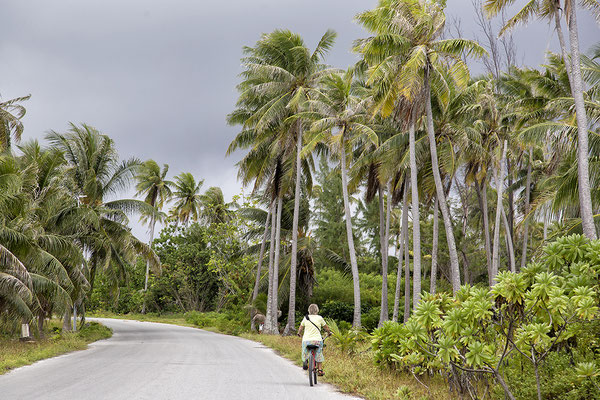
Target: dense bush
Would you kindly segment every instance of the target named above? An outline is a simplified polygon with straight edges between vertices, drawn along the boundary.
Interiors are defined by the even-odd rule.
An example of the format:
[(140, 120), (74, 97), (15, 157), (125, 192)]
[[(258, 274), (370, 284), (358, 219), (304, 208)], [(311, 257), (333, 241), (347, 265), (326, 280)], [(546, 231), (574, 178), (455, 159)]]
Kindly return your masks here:
[[(597, 339), (598, 329), (594, 321), (598, 316), (598, 276), (600, 272), (600, 241), (590, 242), (583, 236), (573, 234), (545, 247), (543, 257), (519, 273), (500, 272), (493, 287), (475, 287), (465, 286), (453, 297), (443, 293), (433, 295), (425, 294), (410, 320), (404, 326), (390, 322), (373, 333), (375, 360), (416, 374), (439, 373), (447, 377), (452, 391), (462, 393), (477, 393), (485, 389), (491, 381), (498, 383), (508, 398), (533, 398), (538, 392), (549, 398), (579, 399), (600, 398), (600, 392), (594, 382), (599, 351)], [(559, 374), (568, 364), (575, 373)], [(579, 382), (586, 382), (584, 388)]]
[[(318, 270), (317, 277), (317, 282), (311, 302), (318, 304), (322, 311), (326, 303), (332, 301), (337, 302), (335, 307), (340, 307), (338, 311), (330, 310), (333, 312), (339, 312), (346, 317), (345, 311), (338, 303), (344, 303), (353, 310), (354, 299), (353, 294), (353, 285), (351, 276), (338, 270), (330, 269)], [(363, 313), (376, 306), (380, 306), (381, 302), (381, 293), (382, 279), (380, 271), (379, 273), (359, 273), (361, 293), (361, 305), (363, 308)], [(388, 276), (388, 305), (391, 313), (394, 303), (394, 290), (396, 282), (396, 273), (395, 268), (390, 268), (390, 273)], [(341, 318), (330, 315), (331, 318), (342, 320), (352, 321), (352, 318)]]
[(320, 313), (323, 317), (332, 319), (336, 321), (341, 321), (352, 322), (353, 318), (354, 307), (352, 303), (345, 302), (337, 300), (327, 300), (320, 308)]

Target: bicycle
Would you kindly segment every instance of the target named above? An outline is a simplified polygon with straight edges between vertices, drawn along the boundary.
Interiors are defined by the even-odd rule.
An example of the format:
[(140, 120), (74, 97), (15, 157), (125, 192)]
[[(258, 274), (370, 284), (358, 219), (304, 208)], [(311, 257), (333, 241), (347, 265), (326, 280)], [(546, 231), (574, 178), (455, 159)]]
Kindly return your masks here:
[[(316, 350), (320, 347), (316, 345), (307, 345), (307, 350), (309, 351), (308, 366), (309, 383), (311, 387), (317, 384), (317, 380), (318, 372), (316, 359)], [(323, 340), (323, 348), (325, 348), (325, 341), (328, 337), (327, 335)]]

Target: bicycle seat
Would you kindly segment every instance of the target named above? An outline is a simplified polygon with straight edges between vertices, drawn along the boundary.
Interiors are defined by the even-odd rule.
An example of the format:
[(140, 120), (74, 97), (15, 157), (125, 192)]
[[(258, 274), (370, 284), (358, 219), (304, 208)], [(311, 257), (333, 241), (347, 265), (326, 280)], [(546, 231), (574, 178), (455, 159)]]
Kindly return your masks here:
[(317, 345), (307, 345), (306, 348), (310, 350), (317, 349), (320, 347)]

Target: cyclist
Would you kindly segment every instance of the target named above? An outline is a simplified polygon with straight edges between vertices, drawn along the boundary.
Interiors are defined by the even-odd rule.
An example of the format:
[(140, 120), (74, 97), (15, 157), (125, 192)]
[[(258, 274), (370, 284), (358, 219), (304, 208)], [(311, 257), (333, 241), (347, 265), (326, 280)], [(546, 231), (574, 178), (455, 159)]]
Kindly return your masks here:
[(324, 360), (323, 351), (323, 339), (321, 333), (322, 328), (327, 332), (329, 337), (332, 334), (324, 319), (318, 314), (319, 310), (318, 306), (315, 304), (311, 304), (308, 308), (308, 314), (303, 318), (298, 331), (298, 336), (302, 336), (302, 353), (303, 369), (308, 370), (308, 359), (309, 353), (307, 349), (307, 345), (314, 345), (319, 346), (315, 353), (315, 360), (317, 364), (318, 376), (324, 376), (323, 366), (322, 364)]

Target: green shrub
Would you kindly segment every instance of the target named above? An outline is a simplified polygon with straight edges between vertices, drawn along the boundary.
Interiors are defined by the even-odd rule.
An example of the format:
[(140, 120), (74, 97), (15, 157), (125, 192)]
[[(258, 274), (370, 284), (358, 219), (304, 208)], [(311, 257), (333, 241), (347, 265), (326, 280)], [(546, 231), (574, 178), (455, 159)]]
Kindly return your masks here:
[(335, 321), (331, 319), (327, 319), (326, 321), (332, 333), (331, 339), (335, 345), (337, 347), (343, 352), (348, 354), (355, 353), (359, 345), (365, 342), (366, 338), (368, 337), (363, 330), (357, 330), (351, 329), (344, 331), (340, 330), (340, 329)]
[[(600, 387), (596, 386), (596, 372), (593, 366), (599, 358), (598, 343), (598, 328), (599, 304), (598, 280), (600, 269), (600, 241), (591, 242), (581, 235), (571, 235), (546, 246), (539, 262), (531, 263), (519, 273), (499, 272), (492, 287), (471, 287), (465, 284), (453, 297), (443, 292), (432, 295), (425, 293), (410, 319), (403, 325), (389, 322), (373, 332), (372, 339), (375, 361), (398, 368), (416, 375), (437, 373), (446, 377), (452, 389), (478, 397), (486, 385), (481, 385), (481, 379), (507, 383), (499, 394), (526, 399), (539, 397), (535, 376), (538, 371), (540, 378), (539, 395), (545, 398), (571, 400), (575, 399), (600, 398)], [(374, 307), (364, 319), (366, 326), (376, 316)]]
[(372, 331), (377, 328), (379, 321), (380, 317), (380, 313), (381, 307), (373, 307), (366, 312), (362, 314), (362, 327), (368, 331)]
[[(594, 386), (594, 382), (588, 379), (579, 379), (577, 369), (573, 364), (569, 353), (562, 351), (550, 354), (540, 370), (542, 399), (569, 400), (585, 400), (598, 398), (599, 394), (598, 388)], [(508, 364), (505, 372), (509, 386), (517, 399), (537, 399), (536, 381), (535, 374), (531, 363), (521, 357), (516, 357), (512, 362)], [(498, 399), (504, 399), (504, 393), (500, 388), (496, 388), (494, 396)]]
[(249, 325), (248, 318), (243, 313), (230, 311), (222, 313), (212, 312), (203, 313), (196, 311), (192, 311), (184, 314), (186, 322), (193, 324), (201, 328), (214, 328), (223, 333), (234, 335), (238, 335), (249, 330)]
[(334, 319), (332, 320), (340, 321), (353, 322), (354, 306), (352, 303), (348, 303), (338, 300), (327, 300), (320, 308), (320, 314), (325, 318)]

